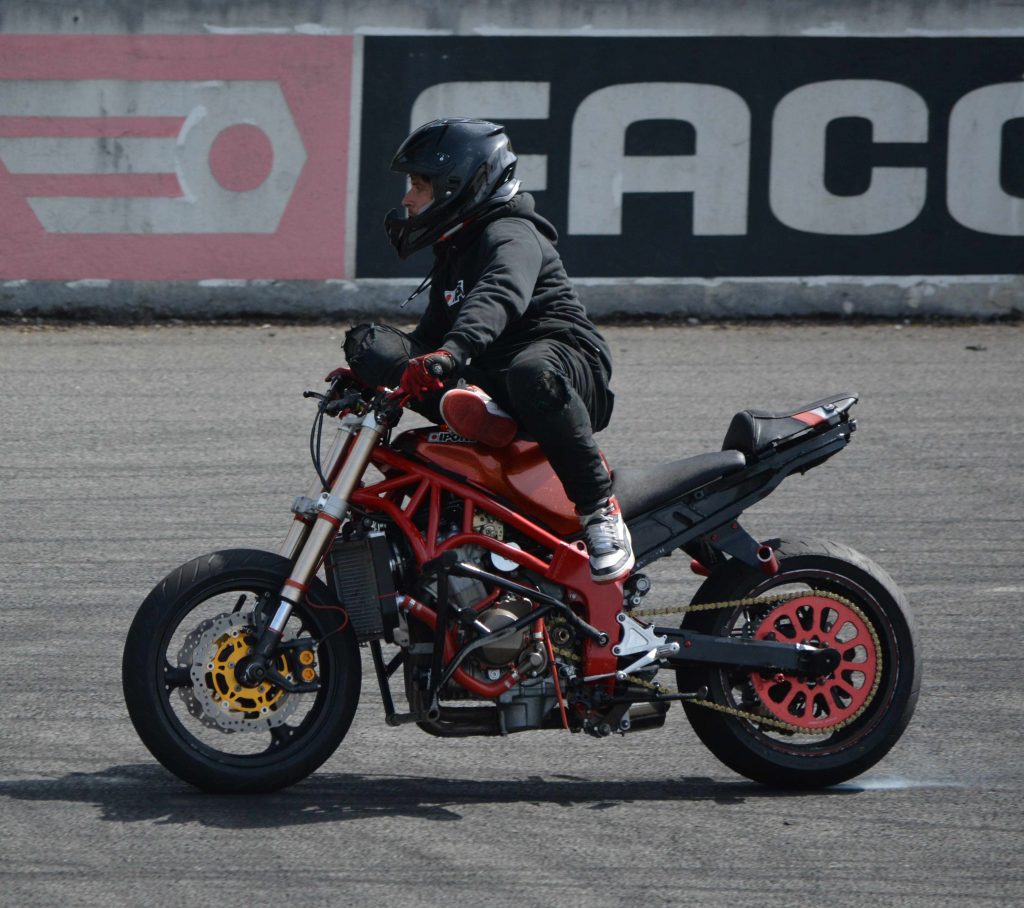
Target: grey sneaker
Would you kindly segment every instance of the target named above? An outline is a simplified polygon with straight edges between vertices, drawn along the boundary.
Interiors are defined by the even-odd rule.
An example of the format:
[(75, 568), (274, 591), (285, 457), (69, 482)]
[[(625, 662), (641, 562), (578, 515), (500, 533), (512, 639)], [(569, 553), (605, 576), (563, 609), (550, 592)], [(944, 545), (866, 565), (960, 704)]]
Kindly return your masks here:
[(617, 499), (613, 496), (591, 513), (578, 515), (588, 549), (592, 579), (599, 583), (615, 581), (628, 574), (635, 563), (630, 534), (621, 515)]

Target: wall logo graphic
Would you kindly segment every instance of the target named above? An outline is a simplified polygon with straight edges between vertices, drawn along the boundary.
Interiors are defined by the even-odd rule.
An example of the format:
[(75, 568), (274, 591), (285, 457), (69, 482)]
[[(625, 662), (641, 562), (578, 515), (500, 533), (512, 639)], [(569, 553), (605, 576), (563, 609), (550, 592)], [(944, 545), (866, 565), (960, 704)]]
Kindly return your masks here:
[[(1024, 84), (1020, 72), (1024, 41), (1019, 38), (592, 37), (570, 36), (374, 36), (363, 39), (363, 87), (358, 212), (363, 238), (403, 193), (401, 178), (382, 167), (411, 128), (439, 116), (481, 117), (505, 124), (520, 160), (516, 175), (560, 234), (559, 249), (571, 275), (594, 277), (739, 277), (829, 275), (1019, 274), (1024, 260)], [(419, 276), (427, 269), (421, 257), (398, 263), (384, 243), (361, 243), (356, 251), (359, 277)]]
[(78, 279), (326, 278), (343, 276), (351, 38), (274, 36), (42, 37), (0, 37), (0, 202), (6, 214), (0, 226), (0, 276), (7, 278)]

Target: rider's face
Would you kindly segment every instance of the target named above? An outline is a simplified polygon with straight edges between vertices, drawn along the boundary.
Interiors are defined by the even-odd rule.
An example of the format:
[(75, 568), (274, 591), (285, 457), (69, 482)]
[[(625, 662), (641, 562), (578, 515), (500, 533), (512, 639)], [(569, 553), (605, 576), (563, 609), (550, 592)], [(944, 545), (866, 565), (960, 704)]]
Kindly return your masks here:
[(408, 189), (402, 200), (402, 205), (406, 208), (409, 217), (414, 217), (422, 211), (424, 207), (432, 201), (433, 197), (432, 188), (428, 179), (415, 174), (410, 176)]

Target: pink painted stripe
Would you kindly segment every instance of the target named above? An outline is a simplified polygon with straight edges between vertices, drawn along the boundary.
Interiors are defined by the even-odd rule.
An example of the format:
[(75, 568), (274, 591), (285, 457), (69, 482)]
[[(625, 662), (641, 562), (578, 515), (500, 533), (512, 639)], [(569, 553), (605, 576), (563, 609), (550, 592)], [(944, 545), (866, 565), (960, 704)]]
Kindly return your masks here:
[(115, 137), (172, 138), (178, 135), (184, 122), (183, 117), (0, 117), (0, 137), (10, 138), (33, 137)]
[[(1, 35), (4, 50), (0, 55), (0, 79), (113, 79), (117, 80), (204, 79), (264, 79), (291, 73), (301, 82), (311, 78), (310, 86), (314, 84), (313, 70), (333, 67), (336, 62), (350, 63), (352, 36), (261, 35)], [(347, 98), (341, 95), (339, 100), (347, 106)], [(338, 90), (336, 84), (322, 89)]]
[(174, 198), (182, 196), (181, 186), (174, 173), (145, 173), (141, 174), (27, 174), (11, 175), (7, 178), (20, 195), (26, 198), (35, 197), (81, 197), (96, 198), (119, 197), (165, 197)]

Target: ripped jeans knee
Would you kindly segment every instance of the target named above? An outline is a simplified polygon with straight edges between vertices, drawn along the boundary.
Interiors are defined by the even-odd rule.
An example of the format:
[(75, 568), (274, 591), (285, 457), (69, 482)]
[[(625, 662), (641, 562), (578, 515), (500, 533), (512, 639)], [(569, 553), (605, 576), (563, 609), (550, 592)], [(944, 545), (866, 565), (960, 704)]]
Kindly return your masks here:
[(539, 414), (550, 415), (562, 412), (570, 405), (573, 395), (570, 385), (566, 377), (560, 372), (540, 364), (531, 363), (513, 369), (508, 376), (508, 386), (509, 396), (515, 410), (523, 415), (533, 410)]
[(535, 400), (535, 406), (544, 413), (551, 414), (561, 412), (570, 404), (571, 394), (567, 380), (561, 373), (545, 370), (538, 376), (534, 386)]

